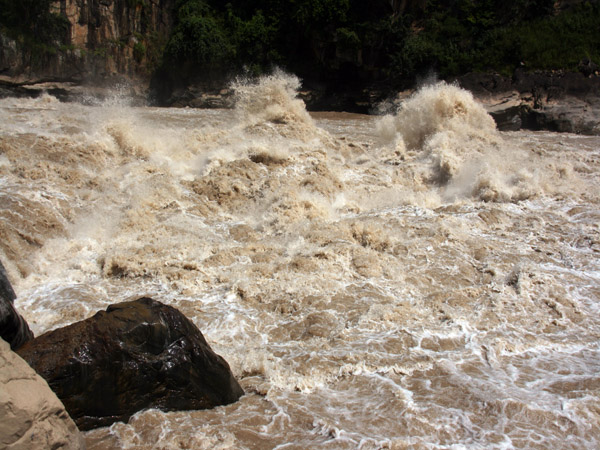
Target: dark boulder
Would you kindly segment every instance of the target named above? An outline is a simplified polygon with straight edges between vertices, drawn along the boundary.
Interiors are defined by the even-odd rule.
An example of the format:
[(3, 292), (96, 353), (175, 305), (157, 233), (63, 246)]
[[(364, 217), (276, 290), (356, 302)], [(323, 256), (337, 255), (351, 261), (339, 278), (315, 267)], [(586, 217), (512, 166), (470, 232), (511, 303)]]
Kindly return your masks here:
[(16, 296), (8, 278), (5, 268), (0, 261), (0, 337), (10, 344), (12, 350), (15, 350), (29, 340), (33, 339), (33, 334), (25, 320), (18, 314), (14, 307), (13, 303)]
[(578, 69), (585, 77), (590, 77), (593, 75), (598, 75), (600, 68), (598, 65), (593, 62), (588, 58), (584, 58), (579, 62)]
[(152, 407), (167, 411), (176, 410), (205, 409), (234, 402), (243, 394), (243, 390), (233, 376), (226, 361), (214, 353), (196, 326), (179, 311), (150, 298), (141, 298), (134, 301), (112, 305), (88, 319), (47, 333), (25, 344), (18, 352), (47, 382), (65, 406), (68, 412), (82, 431), (111, 424), (117, 421), (126, 421), (137, 411)]

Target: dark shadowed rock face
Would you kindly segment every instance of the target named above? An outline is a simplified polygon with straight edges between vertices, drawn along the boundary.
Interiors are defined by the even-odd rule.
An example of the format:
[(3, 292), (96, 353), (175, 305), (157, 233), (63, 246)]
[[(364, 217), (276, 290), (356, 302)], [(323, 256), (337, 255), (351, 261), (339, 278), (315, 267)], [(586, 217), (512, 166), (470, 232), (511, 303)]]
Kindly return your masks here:
[(33, 338), (33, 334), (25, 320), (17, 313), (12, 303), (16, 297), (9, 280), (5, 269), (0, 261), (0, 337), (10, 344), (12, 350), (17, 349), (27, 341)]
[(117, 421), (127, 421), (136, 411), (151, 407), (167, 410), (205, 409), (234, 402), (242, 395), (243, 391), (233, 376), (226, 361), (213, 352), (196, 326), (176, 309), (149, 298), (141, 298), (134, 301), (114, 305), (88, 319), (45, 334), (25, 344), (18, 352), (47, 382), (60, 399), (80, 429), (85, 430), (108, 425)]

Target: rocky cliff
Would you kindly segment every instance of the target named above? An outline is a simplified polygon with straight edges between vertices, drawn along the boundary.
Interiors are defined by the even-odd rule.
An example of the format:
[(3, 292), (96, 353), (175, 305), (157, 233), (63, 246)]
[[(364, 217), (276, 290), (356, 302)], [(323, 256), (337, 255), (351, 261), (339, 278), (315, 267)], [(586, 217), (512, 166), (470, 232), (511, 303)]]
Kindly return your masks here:
[(95, 83), (102, 81), (114, 81), (120, 77), (147, 80), (159, 58), (172, 26), (172, 11), (176, 0), (59, 0), (51, 3), (50, 11), (62, 17), (65, 28), (58, 50), (46, 52), (42, 55), (36, 55), (26, 49), (23, 40), (6, 33), (0, 37), (0, 74), (9, 79), (23, 83), (48, 79), (64, 81), (91, 81)]

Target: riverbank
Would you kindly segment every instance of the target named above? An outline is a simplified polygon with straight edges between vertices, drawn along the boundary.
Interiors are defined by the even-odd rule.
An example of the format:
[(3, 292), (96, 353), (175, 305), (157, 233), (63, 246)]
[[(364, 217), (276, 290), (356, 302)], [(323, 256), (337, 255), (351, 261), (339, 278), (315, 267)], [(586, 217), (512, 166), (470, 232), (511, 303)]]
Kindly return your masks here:
[[(594, 67), (579, 72), (551, 71), (527, 72), (523, 70), (516, 70), (511, 78), (494, 73), (471, 73), (448, 80), (473, 93), (494, 119), (499, 129), (504, 131), (531, 130), (543, 130), (591, 135), (600, 135), (600, 74)], [(148, 83), (123, 77), (93, 83), (56, 79), (31, 79), (0, 76), (0, 97), (37, 97), (43, 93), (47, 93), (64, 102), (77, 102), (87, 104), (99, 104), (111, 99), (125, 99), (129, 105), (152, 105), (165, 107), (216, 108), (231, 108), (233, 104), (233, 91), (225, 81), (221, 84), (194, 84), (175, 90), (167, 97), (163, 97), (158, 101), (154, 91)], [(307, 84), (298, 93), (309, 111), (341, 111), (365, 114), (383, 114), (393, 111), (416, 90), (408, 89), (399, 92), (389, 86), (345, 87)], [(428, 84), (438, 80), (433, 76), (419, 84)]]

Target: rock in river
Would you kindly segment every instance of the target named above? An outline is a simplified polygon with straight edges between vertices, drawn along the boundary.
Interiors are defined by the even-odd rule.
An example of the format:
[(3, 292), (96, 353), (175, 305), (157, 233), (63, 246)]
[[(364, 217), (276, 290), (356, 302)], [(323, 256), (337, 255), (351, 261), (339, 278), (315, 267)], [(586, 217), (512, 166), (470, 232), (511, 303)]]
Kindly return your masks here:
[(112, 305), (88, 319), (47, 333), (25, 344), (18, 352), (47, 382), (64, 404), (68, 412), (82, 431), (111, 424), (117, 421), (127, 421), (136, 411), (152, 407), (167, 410), (205, 409), (234, 402), (243, 394), (243, 390), (233, 376), (226, 361), (214, 353), (196, 326), (179, 311), (150, 298), (141, 298), (134, 301)]
[(14, 307), (13, 303), (16, 296), (11, 285), (4, 267), (0, 261), (0, 337), (9, 343), (13, 350), (18, 348), (27, 341), (33, 338), (33, 334), (25, 320), (18, 314)]

